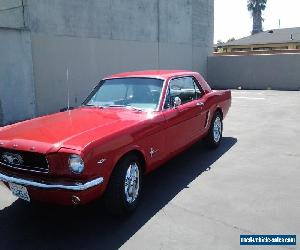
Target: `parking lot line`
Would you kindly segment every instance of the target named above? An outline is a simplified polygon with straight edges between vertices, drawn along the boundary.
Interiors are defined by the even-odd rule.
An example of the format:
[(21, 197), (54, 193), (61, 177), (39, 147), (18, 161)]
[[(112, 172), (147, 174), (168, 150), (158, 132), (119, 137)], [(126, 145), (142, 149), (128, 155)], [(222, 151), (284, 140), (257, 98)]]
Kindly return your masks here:
[(265, 100), (265, 98), (261, 97), (253, 97), (239, 96), (235, 97), (237, 96), (232, 97), (235, 99), (241, 99), (256, 100)]

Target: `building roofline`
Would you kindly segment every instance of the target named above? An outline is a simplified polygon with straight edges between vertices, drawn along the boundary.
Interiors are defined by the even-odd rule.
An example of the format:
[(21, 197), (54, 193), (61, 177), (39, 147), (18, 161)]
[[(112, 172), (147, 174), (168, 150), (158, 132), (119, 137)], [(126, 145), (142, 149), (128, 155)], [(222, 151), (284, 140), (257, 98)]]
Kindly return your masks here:
[(265, 31), (252, 35), (239, 39), (222, 44), (218, 45), (216, 43), (215, 47), (241, 46), (257, 45), (268, 44), (273, 44), (292, 43), (296, 43), (300, 42), (300, 27), (292, 27), (294, 28), (273, 29)]

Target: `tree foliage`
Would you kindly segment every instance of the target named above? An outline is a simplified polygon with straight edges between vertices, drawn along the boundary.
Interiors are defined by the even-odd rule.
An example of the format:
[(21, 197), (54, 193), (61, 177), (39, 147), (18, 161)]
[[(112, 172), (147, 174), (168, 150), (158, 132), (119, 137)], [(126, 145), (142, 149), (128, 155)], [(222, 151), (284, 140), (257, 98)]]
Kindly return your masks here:
[(248, 0), (247, 3), (247, 7), (250, 12), (251, 12), (253, 19), (253, 25), (252, 34), (255, 34), (260, 32), (263, 31), (262, 27), (262, 23), (264, 20), (262, 17), (262, 11), (266, 9), (267, 0)]
[(266, 9), (267, 0), (248, 0), (247, 7), (248, 9), (252, 14), (258, 11), (262, 11)]

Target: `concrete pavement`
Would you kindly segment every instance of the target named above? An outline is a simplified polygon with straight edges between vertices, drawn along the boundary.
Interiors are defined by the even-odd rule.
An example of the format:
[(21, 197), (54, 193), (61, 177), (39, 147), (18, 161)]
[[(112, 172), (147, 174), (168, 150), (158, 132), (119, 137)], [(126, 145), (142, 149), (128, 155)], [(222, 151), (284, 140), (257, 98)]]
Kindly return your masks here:
[(12, 197), (4, 186), (0, 186), (0, 249), (73, 249), (215, 249), (249, 249), (239, 245), (239, 234), (296, 234), (298, 238), (298, 247), (254, 247), (250, 249), (299, 249), (300, 225), (300, 188), (299, 184), (300, 174), (300, 92), (262, 91), (233, 91), (233, 105), (224, 123), (224, 139), (220, 147), (213, 151), (206, 149), (203, 143), (198, 143), (145, 178), (144, 196), (136, 213), (124, 220), (111, 218), (105, 213), (101, 202), (91, 204), (85, 207), (75, 209), (49, 206), (31, 206)]

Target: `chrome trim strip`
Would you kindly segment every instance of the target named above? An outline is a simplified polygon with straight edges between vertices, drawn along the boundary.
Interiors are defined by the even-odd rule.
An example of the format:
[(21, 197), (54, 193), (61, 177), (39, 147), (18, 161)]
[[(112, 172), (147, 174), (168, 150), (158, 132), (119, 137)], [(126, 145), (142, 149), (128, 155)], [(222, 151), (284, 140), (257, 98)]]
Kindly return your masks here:
[(77, 183), (73, 185), (57, 184), (48, 184), (34, 181), (21, 179), (19, 178), (13, 177), (3, 174), (0, 173), (0, 180), (6, 182), (13, 183), (21, 185), (33, 187), (45, 189), (60, 189), (64, 190), (81, 191), (88, 189), (101, 184), (103, 183), (104, 179), (103, 177), (100, 177), (85, 183)]
[[(163, 101), (163, 96), (164, 98), (163, 93), (164, 89), (167, 82), (165, 79), (161, 79), (163, 80), (163, 84), (162, 86), (160, 95), (158, 105), (155, 111), (159, 112), (161, 110), (163, 109), (161, 109), (160, 108)], [(161, 107), (163, 108), (163, 106)]]
[(209, 123), (210, 115), (210, 109), (207, 114), (206, 123), (205, 124), (205, 128), (207, 128)]
[[(0, 166), (2, 165), (9, 168), (25, 171), (37, 173), (49, 173), (49, 164), (47, 158), (46, 159), (48, 166), (48, 168), (46, 169), (35, 167), (30, 166), (20, 165), (18, 166), (20, 166), (22, 167), (17, 167), (12, 165), (7, 164), (1, 161), (0, 162)], [(24, 166), (29, 168), (23, 168), (25, 167), (21, 168), (23, 167), (21, 166)], [(35, 169), (39, 169), (40, 170), (33, 170)], [(30, 168), (34, 168), (34, 169), (30, 169)]]

